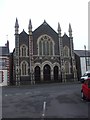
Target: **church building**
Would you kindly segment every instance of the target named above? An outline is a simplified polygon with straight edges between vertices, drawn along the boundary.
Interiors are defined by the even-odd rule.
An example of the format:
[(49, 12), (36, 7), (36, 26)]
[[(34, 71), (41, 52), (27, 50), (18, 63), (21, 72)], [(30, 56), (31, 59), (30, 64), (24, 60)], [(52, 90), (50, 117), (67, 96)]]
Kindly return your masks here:
[(25, 84), (31, 84), (47, 82), (64, 82), (75, 81), (77, 77), (77, 73), (75, 60), (74, 53), (73, 39), (72, 32), (71, 24), (69, 24), (69, 30), (68, 28), (69, 36), (65, 33), (63, 36), (61, 33), (61, 28), (59, 22), (57, 27), (58, 29), (57, 33), (44, 19), (44, 22), (37, 28), (33, 31), (32, 30), (32, 23), (29, 19), (28, 32), (27, 34), (24, 30), (20, 33), (19, 32), (19, 25), (18, 20), (16, 17), (15, 28), (15, 48), (13, 54), (13, 80), (14, 80), (16, 85)]

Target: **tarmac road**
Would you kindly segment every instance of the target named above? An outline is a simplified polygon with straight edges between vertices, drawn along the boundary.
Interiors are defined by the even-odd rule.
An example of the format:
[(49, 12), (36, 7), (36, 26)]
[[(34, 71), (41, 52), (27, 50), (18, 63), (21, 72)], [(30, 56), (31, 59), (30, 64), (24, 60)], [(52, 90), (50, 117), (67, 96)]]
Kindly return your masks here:
[(57, 84), (47, 84), (26, 86), (14, 87), (16, 86), (10, 87), (3, 87), (2, 90), (2, 117), (5, 118), (88, 118), (89, 109), (89, 105), (90, 103), (86, 101), (82, 101), (80, 92), (81, 90), (81, 84), (79, 83), (67, 83), (63, 84), (59, 83), (60, 84), (56, 83)]

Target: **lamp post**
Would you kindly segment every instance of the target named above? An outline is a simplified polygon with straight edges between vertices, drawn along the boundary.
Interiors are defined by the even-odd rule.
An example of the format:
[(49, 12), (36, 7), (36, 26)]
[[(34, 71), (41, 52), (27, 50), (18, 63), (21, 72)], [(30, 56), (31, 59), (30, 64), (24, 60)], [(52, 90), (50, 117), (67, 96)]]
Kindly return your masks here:
[(87, 70), (87, 61), (86, 50), (86, 45), (84, 45), (85, 53), (85, 58), (86, 68), (86, 72)]

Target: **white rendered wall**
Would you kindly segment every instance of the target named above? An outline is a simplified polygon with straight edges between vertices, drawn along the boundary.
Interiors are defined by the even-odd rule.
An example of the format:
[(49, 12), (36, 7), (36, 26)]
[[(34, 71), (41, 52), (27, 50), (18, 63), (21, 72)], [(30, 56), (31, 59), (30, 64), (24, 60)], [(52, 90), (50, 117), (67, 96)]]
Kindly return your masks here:
[(7, 70), (0, 70), (1, 71), (3, 72), (3, 81), (4, 82), (0, 83), (0, 85), (5, 86), (7, 86), (7, 79), (8, 81), (7, 77), (8, 78), (7, 74)]
[(81, 57), (80, 59), (81, 67), (81, 75), (83, 75), (86, 71), (86, 64), (85, 57)]

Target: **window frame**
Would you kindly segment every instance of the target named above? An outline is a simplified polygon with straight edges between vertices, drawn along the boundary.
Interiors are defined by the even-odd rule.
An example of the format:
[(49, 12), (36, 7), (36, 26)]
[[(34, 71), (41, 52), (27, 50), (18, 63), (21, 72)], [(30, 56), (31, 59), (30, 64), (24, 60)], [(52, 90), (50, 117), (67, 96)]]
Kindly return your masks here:
[[(47, 55), (47, 56), (54, 55), (55, 53), (54, 52), (55, 50), (54, 49), (55, 44), (52, 38), (49, 36), (45, 34), (41, 36), (37, 39), (37, 46), (38, 46), (38, 55), (44, 56)], [(40, 49), (40, 41), (42, 43), (41, 45), (42, 45)], [(52, 43), (52, 46), (50, 45)], [(42, 52), (40, 50), (42, 49)], [(52, 52), (51, 52), (51, 49), (52, 49)], [(47, 47), (48, 47), (48, 48)], [(47, 50), (48, 49), (48, 50)]]
[[(22, 61), (20, 65), (21, 67), (21, 76), (28, 76), (29, 75), (28, 72), (28, 62), (26, 61)], [(26, 65), (24, 67), (26, 67), (24, 70), (24, 72), (23, 71), (23, 65)], [(22, 73), (26, 73), (24, 74)], [(26, 70), (25, 71), (25, 69), (26, 69)]]
[(28, 47), (24, 44), (23, 43), (20, 47), (20, 56), (23, 57), (27, 57), (28, 55)]
[(70, 51), (68, 46), (64, 46), (63, 51), (63, 56), (66, 57), (70, 57), (70, 52), (68, 51)]

